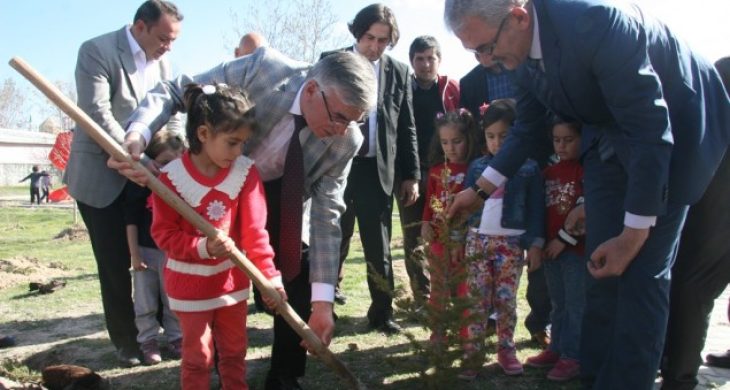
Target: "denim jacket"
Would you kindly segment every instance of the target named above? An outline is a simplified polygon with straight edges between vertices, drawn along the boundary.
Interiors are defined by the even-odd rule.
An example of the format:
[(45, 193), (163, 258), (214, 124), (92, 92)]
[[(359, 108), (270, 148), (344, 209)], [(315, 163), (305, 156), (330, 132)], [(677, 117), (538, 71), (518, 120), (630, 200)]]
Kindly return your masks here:
[[(523, 249), (528, 249), (532, 246), (538, 246), (542, 248), (544, 244), (545, 214), (545, 202), (544, 185), (539, 165), (529, 158), (520, 168), (516, 174), (506, 182), (503, 203), (501, 226), (505, 228), (525, 230), (526, 231), (520, 238), (520, 244)], [(486, 168), (492, 156), (486, 155), (473, 161), (468, 168), (465, 183), (465, 188), (472, 186)], [(482, 210), (480, 209), (469, 217), (467, 226), (478, 227), (480, 223)]]

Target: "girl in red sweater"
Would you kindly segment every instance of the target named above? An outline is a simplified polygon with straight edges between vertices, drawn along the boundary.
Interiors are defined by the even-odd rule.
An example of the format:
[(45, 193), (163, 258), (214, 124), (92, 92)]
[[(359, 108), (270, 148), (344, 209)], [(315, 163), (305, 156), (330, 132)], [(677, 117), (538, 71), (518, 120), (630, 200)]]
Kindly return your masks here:
[[(466, 231), (458, 226), (449, 226), (450, 231), (442, 231), (445, 226), (442, 215), (451, 197), (462, 190), (469, 162), (474, 154), (474, 136), (477, 125), (468, 110), (462, 109), (457, 112), (438, 115), (435, 122), (435, 131), (429, 155), (430, 168), (428, 175), (424, 210), (422, 219), (421, 232), (422, 239), (430, 244), (427, 254), (431, 286), (429, 304), (437, 311), (445, 310), (454, 289), (457, 296), (466, 296), (466, 282), (458, 283), (458, 275), (464, 275), (464, 250), (463, 243)], [(439, 329), (439, 324), (434, 324), (431, 338), (432, 342), (440, 344), (445, 341), (445, 329)]]
[(154, 213), (151, 231), (153, 238), (168, 257), (164, 275), (170, 306), (180, 320), (183, 336), (181, 372), (182, 389), (207, 389), (214, 353), (218, 356), (218, 370), (223, 389), (246, 389), (245, 372), (247, 299), (250, 285), (248, 277), (229, 260), (234, 247), (238, 247), (277, 287), (282, 297), (286, 299), (279, 273), (273, 265), (273, 252), (266, 229), (266, 205), (262, 183), (252, 160), (242, 155), (242, 145), (256, 129), (252, 104), (240, 93), (223, 84), (213, 85), (188, 85), (184, 95), (185, 107), (188, 114), (186, 130), (190, 150), (163, 168), (159, 179), (179, 195), (202, 216), (220, 231), (220, 235), (212, 240), (205, 237), (160, 198), (154, 196)]

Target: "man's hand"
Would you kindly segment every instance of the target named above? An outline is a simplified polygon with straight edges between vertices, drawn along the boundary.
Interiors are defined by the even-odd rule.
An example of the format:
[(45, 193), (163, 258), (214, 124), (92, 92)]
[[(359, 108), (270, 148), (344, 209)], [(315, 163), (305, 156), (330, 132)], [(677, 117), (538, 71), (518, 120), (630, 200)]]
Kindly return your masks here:
[[(319, 338), (325, 346), (329, 346), (333, 336), (335, 327), (333, 315), (333, 302), (316, 301), (311, 303), (312, 309), (308, 324), (311, 329)], [(315, 352), (303, 339), (301, 345), (311, 353)]]
[(570, 235), (575, 236), (581, 236), (585, 235), (585, 211), (584, 204), (580, 204), (570, 211), (566, 218), (564, 224), (564, 228)]
[[(126, 177), (130, 180), (142, 186), (146, 186), (148, 179), (145, 173), (137, 170), (130, 164), (125, 161), (116, 160), (114, 157), (110, 156), (107, 162), (107, 166), (118, 171), (118, 173)], [(139, 161), (145, 148), (145, 141), (143, 136), (137, 132), (130, 132), (125, 136), (125, 141), (122, 145), (123, 149), (128, 152), (133, 160)], [(150, 167), (148, 163), (148, 167), (152, 172), (154, 174), (159, 174), (159, 170), (156, 166)]]
[(588, 266), (589, 271), (593, 277), (600, 278), (614, 276), (619, 276), (623, 273), (639, 252), (649, 235), (649, 229), (636, 229), (625, 226), (621, 234), (599, 245), (592, 254)]
[(446, 210), (446, 216), (449, 220), (456, 216), (464, 217), (469, 211), (474, 209), (479, 202), (479, 198), (474, 190), (470, 188), (467, 188), (456, 194)]
[(406, 207), (411, 205), (416, 202), (419, 196), (418, 181), (413, 179), (408, 180), (404, 180), (401, 184), (399, 196), (401, 200)]
[(532, 272), (540, 268), (542, 263), (542, 249), (536, 246), (532, 246), (528, 249), (526, 258), (528, 266), (528, 272)]
[(421, 238), (426, 242), (430, 242), (433, 240), (434, 236), (434, 232), (430, 222), (424, 220), (421, 224)]

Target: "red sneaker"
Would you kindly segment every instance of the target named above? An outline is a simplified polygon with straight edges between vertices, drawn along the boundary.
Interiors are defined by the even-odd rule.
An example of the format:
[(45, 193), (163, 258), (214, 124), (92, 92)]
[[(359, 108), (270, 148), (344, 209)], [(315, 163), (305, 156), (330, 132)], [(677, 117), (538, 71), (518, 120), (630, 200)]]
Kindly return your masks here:
[(539, 368), (544, 368), (553, 367), (560, 359), (560, 355), (550, 350), (544, 350), (537, 355), (529, 357), (526, 360), (525, 365), (530, 367)]
[(516, 355), (515, 350), (500, 350), (498, 353), (498, 363), (503, 370), (505, 374), (510, 376), (519, 375), (523, 374), (523, 367), (519, 360), (517, 359)]
[(547, 377), (549, 380), (556, 381), (566, 381), (570, 380), (579, 376), (580, 372), (580, 365), (578, 361), (573, 359), (560, 359), (550, 371), (548, 372)]

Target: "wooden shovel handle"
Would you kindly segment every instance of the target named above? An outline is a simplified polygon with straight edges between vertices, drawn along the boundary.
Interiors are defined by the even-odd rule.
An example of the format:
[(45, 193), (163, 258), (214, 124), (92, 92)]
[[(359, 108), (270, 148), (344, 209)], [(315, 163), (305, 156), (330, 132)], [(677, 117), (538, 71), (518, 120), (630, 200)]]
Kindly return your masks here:
[[(124, 161), (132, 165), (136, 170), (144, 172), (148, 180), (148, 187), (187, 220), (209, 238), (214, 238), (220, 233), (216, 229), (171, 190), (162, 183), (138, 161), (133, 160), (129, 154), (94, 121), (73, 102), (22, 59), (15, 57), (10, 60), (9, 64), (28, 80), (65, 113), (84, 129), (90, 137), (96, 141), (109, 155), (113, 156), (115, 160)], [(357, 389), (364, 389), (364, 387), (351, 372), (321, 341), (317, 336), (287, 303), (283, 301), (273, 286), (264, 276), (237, 248), (231, 260), (237, 267), (244, 271), (265, 296), (277, 302), (277, 311), (300, 337), (306, 342), (314, 353), (352, 388)]]

